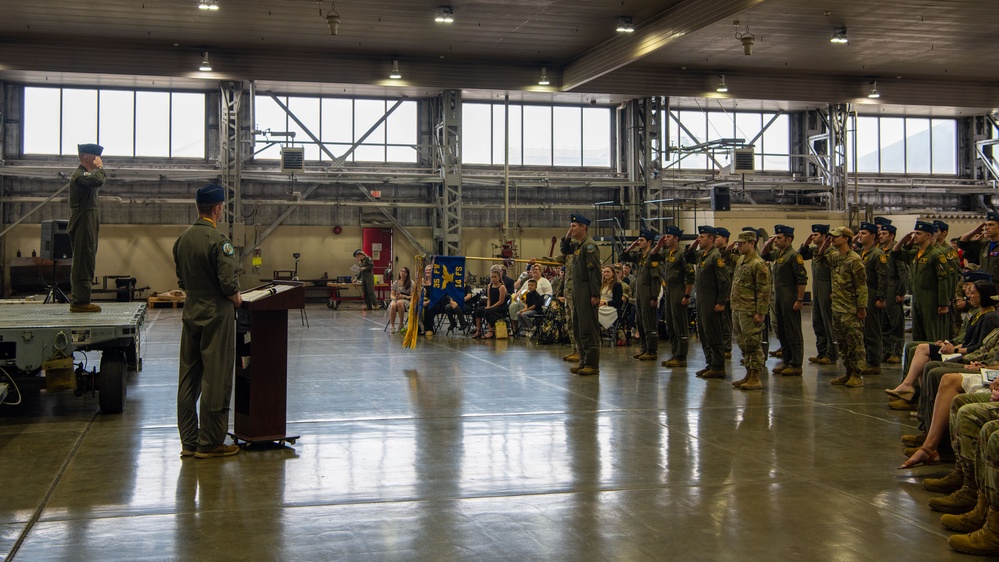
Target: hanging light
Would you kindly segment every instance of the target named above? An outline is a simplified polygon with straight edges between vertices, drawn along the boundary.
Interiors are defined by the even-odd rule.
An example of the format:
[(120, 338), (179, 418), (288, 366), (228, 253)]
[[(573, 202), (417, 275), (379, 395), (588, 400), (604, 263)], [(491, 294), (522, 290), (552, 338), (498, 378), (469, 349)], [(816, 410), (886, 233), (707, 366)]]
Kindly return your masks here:
[(848, 41), (847, 31), (845, 27), (843, 27), (834, 29), (833, 33), (830, 38), (830, 42), (836, 44), (848, 44), (849, 40)]
[(547, 76), (547, 71), (546, 67), (541, 67), (541, 76), (538, 84), (544, 86), (549, 86), (550, 82)]
[(214, 11), (219, 10), (218, 0), (200, 0), (198, 6), (199, 10)]
[(618, 22), (616, 30), (618, 32), (625, 33), (629, 33), (634, 32), (634, 28), (631, 16), (622, 16), (618, 18)]
[(880, 99), (880, 94), (877, 89), (877, 83), (874, 79), (871, 83), (872, 87), (867, 97), (871, 99)]
[(729, 90), (726, 84), (724, 75), (720, 75), (721, 80), (719, 84), (716, 89), (716, 92), (721, 93), (727, 93)]
[(396, 80), (403, 78), (399, 70), (398, 64), (398, 60), (393, 60), (391, 72), (389, 78)]
[(205, 52), (202, 52), (202, 59), (201, 63), (199, 67), (199, 71), (206, 72), (210, 72), (213, 70), (208, 58), (208, 54), (206, 50)]
[(448, 5), (449, 6), (439, 6), (436, 11), (435, 18), (435, 22), (440, 23), (452, 23), (454, 19), (453, 7)]

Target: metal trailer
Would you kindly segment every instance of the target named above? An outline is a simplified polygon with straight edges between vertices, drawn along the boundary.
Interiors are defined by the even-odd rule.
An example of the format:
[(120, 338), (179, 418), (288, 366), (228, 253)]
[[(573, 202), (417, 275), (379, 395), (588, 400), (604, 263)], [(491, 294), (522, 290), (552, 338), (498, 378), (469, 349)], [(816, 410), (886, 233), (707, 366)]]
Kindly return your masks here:
[(73, 357), (74, 351), (101, 351), (100, 371), (93, 369), (88, 373), (81, 364), (75, 367), (76, 395), (97, 391), (102, 414), (119, 413), (123, 410), (126, 396), (126, 375), (129, 370), (136, 371), (141, 370), (140, 333), (147, 307), (146, 303), (101, 303), (102, 311), (98, 313), (70, 313), (68, 304), (14, 304), (0, 306), (0, 366), (21, 389), (44, 384), (44, 377), (40, 376), (43, 363), (61, 356)]

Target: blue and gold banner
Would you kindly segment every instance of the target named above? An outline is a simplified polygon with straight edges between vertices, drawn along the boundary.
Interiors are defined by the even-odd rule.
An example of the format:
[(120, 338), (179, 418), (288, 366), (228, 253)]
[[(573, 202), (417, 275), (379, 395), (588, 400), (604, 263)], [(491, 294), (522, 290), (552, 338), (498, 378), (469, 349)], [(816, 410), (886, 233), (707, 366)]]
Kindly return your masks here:
[(432, 308), (443, 295), (447, 295), (463, 309), (465, 290), (465, 256), (435, 256), (432, 264), (431, 279), (431, 286), (428, 306)]

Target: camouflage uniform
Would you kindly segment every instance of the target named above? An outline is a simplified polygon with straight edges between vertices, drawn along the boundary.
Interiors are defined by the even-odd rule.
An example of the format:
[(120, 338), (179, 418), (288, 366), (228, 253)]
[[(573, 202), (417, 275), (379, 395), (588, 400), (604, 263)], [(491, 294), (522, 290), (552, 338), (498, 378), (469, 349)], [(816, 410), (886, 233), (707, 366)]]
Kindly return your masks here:
[(688, 349), (688, 341), (689, 327), (687, 306), (681, 302), (686, 294), (686, 285), (693, 285), (695, 279), (693, 267), (683, 260), (681, 250), (678, 246), (671, 250), (663, 248), (662, 261), (660, 265), (662, 269), (660, 273), (666, 288), (666, 296), (665, 313), (671, 347), (672, 358), (680, 360), (686, 360)]
[(746, 370), (762, 371), (765, 361), (762, 345), (763, 322), (757, 323), (754, 318), (755, 314), (766, 315), (769, 309), (772, 286), (772, 279), (770, 269), (758, 254), (744, 256), (737, 262), (733, 276), (730, 301), (733, 313), (733, 330), (738, 346), (743, 354)]
[[(979, 458), (979, 448), (987, 442), (987, 434), (982, 442), (979, 439), (984, 427), (994, 420), (999, 420), (999, 403), (991, 402), (989, 391), (957, 395), (952, 402), (949, 423), (951, 443), (956, 456), (957, 468), (966, 476), (965, 483), (972, 484), (975, 479), (971, 476), (980, 474), (979, 460), (984, 462), (984, 458)], [(999, 424), (992, 424), (994, 428), (999, 429)]]
[(851, 250), (842, 255), (833, 248), (813, 258), (828, 264), (832, 273), (832, 301), (831, 305), (833, 330), (838, 344), (840, 353), (848, 370), (859, 374), (865, 367), (865, 352), (863, 338), (863, 323), (857, 315), (858, 309), (865, 308), (867, 304), (866, 272), (861, 257)]
[(633, 262), (636, 266), (634, 284), (639, 336), (642, 354), (657, 354), (659, 337), (658, 330), (658, 306), (650, 304), (654, 300), (657, 304), (662, 285), (659, 267), (663, 257), (651, 247), (644, 255), (640, 250), (636, 250), (622, 254), (622, 260)]
[(812, 260), (812, 327), (816, 338), (817, 358), (825, 357), (833, 361), (837, 360), (838, 354), (836, 348), (832, 326), (832, 318), (831, 299), (832, 291), (831, 270), (827, 263), (813, 259), (818, 246), (813, 244), (809, 246), (802, 245), (799, 249), (799, 255), (806, 260)]
[(868, 366), (874, 368), (880, 367), (883, 356), (882, 327), (883, 309), (877, 307), (877, 301), (887, 303), (888, 297), (888, 257), (875, 243), (870, 249), (861, 252), (861, 258), (865, 266), (867, 289), (867, 300), (866, 305), (867, 315), (864, 321), (864, 343), (866, 351), (866, 361)]
[(712, 245), (707, 251), (696, 250), (685, 253), (685, 262), (696, 264), (695, 283), (697, 323), (698, 336), (701, 341), (707, 367), (711, 370), (720, 372), (724, 370), (725, 351), (723, 345), (723, 334), (724, 312), (715, 312), (715, 305), (728, 303), (731, 291), (731, 279), (726, 263), (718, 249)]
[(793, 308), (798, 296), (798, 287), (807, 285), (807, 273), (804, 267), (804, 259), (790, 246), (783, 250), (772, 248), (763, 259), (772, 263), (772, 273), (774, 289), (773, 303), (774, 307), (774, 316), (777, 321), (778, 338), (781, 340), (782, 362), (787, 366), (801, 369), (803, 361), (803, 338), (801, 324), (801, 313)]

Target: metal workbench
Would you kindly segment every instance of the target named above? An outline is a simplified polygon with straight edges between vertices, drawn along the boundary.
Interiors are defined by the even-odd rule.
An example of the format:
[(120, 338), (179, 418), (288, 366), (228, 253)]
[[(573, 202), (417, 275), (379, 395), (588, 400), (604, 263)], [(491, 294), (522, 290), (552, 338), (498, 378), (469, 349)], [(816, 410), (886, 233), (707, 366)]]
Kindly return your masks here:
[(75, 351), (98, 351), (102, 353), (100, 374), (77, 369), (78, 392), (95, 389), (99, 391), (99, 401), (103, 413), (117, 413), (123, 411), (125, 396), (125, 376), (130, 367), (137, 371), (141, 366), (140, 333), (147, 306), (143, 303), (101, 303), (102, 311), (98, 313), (70, 313), (67, 304), (13, 304), (0, 306), (0, 365), (11, 377), (28, 382), (39, 378), (39, 372), (44, 362), (62, 355), (71, 357)]

